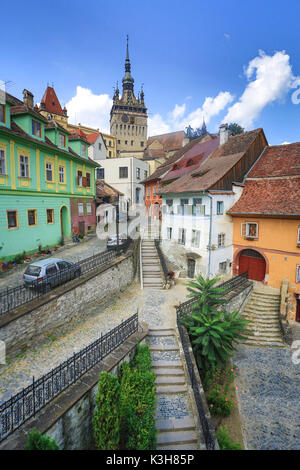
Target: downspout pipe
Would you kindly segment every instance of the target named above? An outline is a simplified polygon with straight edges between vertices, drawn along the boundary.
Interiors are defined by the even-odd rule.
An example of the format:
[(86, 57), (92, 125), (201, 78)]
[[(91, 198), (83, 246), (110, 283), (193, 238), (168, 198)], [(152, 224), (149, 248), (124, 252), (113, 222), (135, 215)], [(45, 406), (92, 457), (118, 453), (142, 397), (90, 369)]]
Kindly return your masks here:
[(211, 272), (211, 249), (212, 231), (212, 207), (213, 207), (212, 203), (213, 199), (211, 195), (208, 194), (208, 192), (204, 192), (204, 193), (210, 200), (210, 222), (209, 233), (208, 254), (208, 261), (207, 276), (209, 279)]

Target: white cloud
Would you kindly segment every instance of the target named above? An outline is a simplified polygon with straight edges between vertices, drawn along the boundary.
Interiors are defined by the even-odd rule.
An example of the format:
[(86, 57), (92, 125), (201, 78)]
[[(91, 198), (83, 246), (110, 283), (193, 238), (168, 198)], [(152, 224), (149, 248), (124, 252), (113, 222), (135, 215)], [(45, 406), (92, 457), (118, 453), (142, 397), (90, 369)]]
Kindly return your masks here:
[(254, 122), (258, 117), (261, 111), (269, 104), (284, 99), (286, 95), (291, 89), (296, 87), (299, 79), (293, 76), (289, 55), (282, 51), (277, 52), (272, 56), (267, 55), (264, 51), (259, 51), (259, 55), (250, 61), (244, 72), (249, 82), (239, 100), (234, 105), (230, 107), (226, 116), (223, 122), (236, 122), (246, 128), (252, 128)]
[(113, 103), (108, 94), (104, 94), (96, 95), (89, 89), (78, 86), (76, 88), (76, 94), (66, 105), (70, 122), (76, 124), (80, 123), (91, 127), (98, 128), (103, 132), (109, 132), (109, 123), (110, 111)]
[(184, 115), (186, 109), (186, 105), (184, 102), (184, 104), (180, 106), (176, 104), (174, 109), (173, 110), (170, 114), (171, 121), (172, 120), (176, 120)]
[(152, 116), (154, 117), (148, 118), (148, 135), (150, 136), (154, 135), (158, 135), (166, 133), (171, 132), (171, 128), (170, 125), (165, 122), (164, 121), (160, 114), (156, 114)]
[(284, 142), (283, 142), (279, 145), (288, 145), (291, 143), (286, 141)]

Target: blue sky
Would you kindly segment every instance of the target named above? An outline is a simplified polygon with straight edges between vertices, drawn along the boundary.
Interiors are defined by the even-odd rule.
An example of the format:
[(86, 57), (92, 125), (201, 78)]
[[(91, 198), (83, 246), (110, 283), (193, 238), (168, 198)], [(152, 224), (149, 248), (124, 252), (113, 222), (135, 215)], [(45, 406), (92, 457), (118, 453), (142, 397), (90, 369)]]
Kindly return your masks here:
[(1, 17), (7, 20), (2, 25), (2, 41), (0, 47), (0, 79), (13, 81), (7, 85), (7, 91), (21, 98), (23, 88), (30, 89), (39, 103), (48, 83), (53, 84), (62, 105), (67, 105), (71, 121), (85, 123), (105, 130), (109, 130), (109, 113), (114, 85), (118, 79), (120, 84), (124, 71), (126, 34), (129, 34), (130, 57), (136, 93), (144, 82), (145, 100), (148, 108), (150, 134), (178, 130), (191, 123), (193, 127), (200, 126), (204, 115), (210, 131), (214, 132), (223, 121), (238, 121), (247, 129), (263, 127), (270, 144), (300, 141), (300, 78), (299, 31), (300, 3), (293, 0), (283, 2), (247, 0), (243, 2), (234, 0), (222, 1), (134, 0), (107, 2), (101, 0), (40, 2), (28, 0), (25, 9), (22, 1), (6, 2), (0, 9)]

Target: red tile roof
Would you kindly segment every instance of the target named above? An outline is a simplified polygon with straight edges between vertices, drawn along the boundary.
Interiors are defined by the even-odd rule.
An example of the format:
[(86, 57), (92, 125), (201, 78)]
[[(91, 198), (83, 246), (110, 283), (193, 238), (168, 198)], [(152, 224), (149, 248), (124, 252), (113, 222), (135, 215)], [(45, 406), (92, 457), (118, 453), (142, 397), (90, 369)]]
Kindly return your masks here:
[(125, 194), (121, 192), (107, 183), (102, 179), (96, 179), (96, 193), (97, 197), (116, 197), (120, 195), (124, 195)]
[(86, 138), (90, 144), (94, 144), (100, 134), (100, 132), (96, 132), (96, 133), (89, 134), (85, 134), (86, 136)]
[(225, 145), (220, 146), (194, 171), (177, 179), (163, 188), (161, 192), (164, 194), (169, 193), (177, 193), (195, 191), (204, 191), (210, 189), (230, 171), (243, 157), (247, 151), (261, 133), (264, 137), (263, 129), (256, 129), (256, 130), (229, 137), (228, 141)]
[[(44, 104), (45, 106), (44, 110), (53, 113), (60, 115), (64, 115), (62, 108), (54, 90), (52, 87), (48, 86), (45, 92), (41, 101), (41, 104)], [(40, 104), (40, 106), (39, 110), (41, 111), (43, 109)]]
[(164, 151), (170, 151), (180, 149), (183, 145), (183, 141), (187, 136), (185, 132), (183, 131), (178, 131), (176, 132), (175, 132), (159, 135), (149, 137), (147, 141), (147, 147), (148, 147), (155, 141), (159, 141), (160, 145), (161, 144)]
[(89, 141), (87, 140), (87, 136), (82, 130), (78, 128), (70, 133), (72, 134), (69, 136), (69, 140), (83, 140), (87, 143), (89, 144)]
[(287, 145), (268, 147), (261, 156), (248, 175), (243, 192), (241, 197), (228, 213), (233, 215), (242, 214), (282, 215), (286, 214), (293, 215), (300, 215), (300, 142)]
[(290, 177), (275, 179), (262, 178), (255, 180), (246, 180), (244, 189), (241, 197), (237, 202), (227, 213), (233, 215), (247, 214), (258, 215), (300, 215), (300, 176), (298, 177)]

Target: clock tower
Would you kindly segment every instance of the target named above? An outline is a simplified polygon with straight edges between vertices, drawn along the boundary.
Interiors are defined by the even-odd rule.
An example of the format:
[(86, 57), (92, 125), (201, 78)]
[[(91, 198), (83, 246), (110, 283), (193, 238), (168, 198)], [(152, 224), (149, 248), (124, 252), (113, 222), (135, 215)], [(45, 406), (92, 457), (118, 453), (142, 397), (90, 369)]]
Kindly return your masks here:
[(120, 98), (118, 83), (113, 96), (113, 104), (110, 115), (110, 134), (116, 138), (117, 157), (128, 157), (133, 156), (139, 158), (143, 158), (144, 153), (147, 143), (147, 109), (144, 100), (143, 86), (136, 99), (134, 92), (134, 80), (131, 74), (131, 66), (129, 57), (128, 36), (127, 41), (125, 67), (125, 74), (122, 80), (122, 95)]

